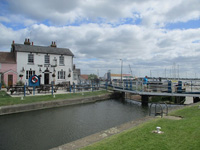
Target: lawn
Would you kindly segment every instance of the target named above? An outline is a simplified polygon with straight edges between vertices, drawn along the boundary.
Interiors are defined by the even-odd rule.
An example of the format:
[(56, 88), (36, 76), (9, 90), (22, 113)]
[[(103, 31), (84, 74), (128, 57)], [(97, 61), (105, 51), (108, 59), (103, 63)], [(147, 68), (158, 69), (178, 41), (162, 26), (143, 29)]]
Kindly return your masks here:
[(12, 97), (9, 95), (4, 91), (0, 91), (0, 106), (12, 105), (19, 104), (24, 104), (38, 102), (43, 101), (47, 101), (63, 99), (68, 99), (79, 98), (83, 98), (92, 96), (103, 95), (109, 93), (108, 91), (104, 90), (100, 91), (89, 92), (79, 93), (73, 93), (61, 94), (57, 94), (56, 93), (55, 98), (51, 95), (35, 96), (27, 96), (22, 99), (24, 100), (21, 100), (21, 97)]
[[(94, 144), (90, 146), (84, 148), (81, 150), (196, 150), (200, 148), (200, 121), (199, 117), (200, 115), (200, 111), (199, 106), (194, 106), (190, 107), (187, 107), (172, 113), (169, 115), (177, 116), (181, 116), (184, 118), (180, 120), (173, 120), (162, 118), (153, 120), (131, 129), (120, 134), (115, 135), (100, 142)], [(161, 126), (161, 131), (165, 132), (162, 134), (151, 133), (156, 129), (157, 126)]]

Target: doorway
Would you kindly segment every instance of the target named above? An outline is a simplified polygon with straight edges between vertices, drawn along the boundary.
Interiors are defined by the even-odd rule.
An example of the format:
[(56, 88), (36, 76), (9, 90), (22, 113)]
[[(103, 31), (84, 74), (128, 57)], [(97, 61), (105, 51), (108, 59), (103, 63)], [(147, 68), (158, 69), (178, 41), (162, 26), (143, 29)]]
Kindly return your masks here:
[(44, 76), (44, 84), (49, 84), (49, 73), (45, 73)]
[(13, 86), (13, 75), (8, 75), (8, 87)]

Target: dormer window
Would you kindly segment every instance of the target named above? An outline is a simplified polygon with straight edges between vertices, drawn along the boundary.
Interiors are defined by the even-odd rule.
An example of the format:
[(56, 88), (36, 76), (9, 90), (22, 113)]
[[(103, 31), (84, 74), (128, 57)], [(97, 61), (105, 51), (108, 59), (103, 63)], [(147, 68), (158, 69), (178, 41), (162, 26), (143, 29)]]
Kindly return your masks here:
[(50, 64), (50, 56), (47, 54), (46, 54), (44, 59), (45, 63), (46, 64)]
[(34, 63), (34, 56), (31, 52), (29, 55), (28, 53), (28, 63)]
[(64, 56), (62, 54), (59, 58), (59, 65), (64, 65)]

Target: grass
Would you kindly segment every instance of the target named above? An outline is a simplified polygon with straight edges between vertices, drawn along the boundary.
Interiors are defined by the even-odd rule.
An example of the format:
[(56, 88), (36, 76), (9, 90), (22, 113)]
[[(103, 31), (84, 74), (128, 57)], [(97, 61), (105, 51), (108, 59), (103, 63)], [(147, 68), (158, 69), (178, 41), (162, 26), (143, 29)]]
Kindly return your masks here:
[(56, 100), (63, 99), (68, 99), (79, 98), (83, 98), (92, 96), (103, 95), (108, 93), (108, 91), (104, 90), (100, 91), (88, 92), (84, 92), (84, 96), (82, 93), (76, 93), (60, 94), (56, 94), (55, 98), (54, 99), (52, 95), (35, 96), (27, 96), (22, 100), (21, 101), (21, 97), (11, 97), (4, 91), (0, 91), (0, 106), (12, 105), (19, 104), (24, 104), (37, 102), (46, 101)]
[(172, 104), (183, 104), (185, 101), (185, 97), (181, 97), (169, 96), (152, 96), (150, 100), (150, 102), (164, 102)]
[[(195, 150), (199, 149), (200, 145), (200, 120), (199, 118), (200, 114), (200, 110), (198, 106), (188, 107), (174, 112), (170, 115), (181, 116), (184, 118), (180, 120), (171, 120), (163, 118), (159, 119), (156, 119), (129, 130), (113, 136), (102, 141), (89, 146), (82, 149), (83, 150), (148, 150), (186, 150)], [(164, 134), (157, 134), (151, 132), (156, 129), (157, 126), (160, 126)]]

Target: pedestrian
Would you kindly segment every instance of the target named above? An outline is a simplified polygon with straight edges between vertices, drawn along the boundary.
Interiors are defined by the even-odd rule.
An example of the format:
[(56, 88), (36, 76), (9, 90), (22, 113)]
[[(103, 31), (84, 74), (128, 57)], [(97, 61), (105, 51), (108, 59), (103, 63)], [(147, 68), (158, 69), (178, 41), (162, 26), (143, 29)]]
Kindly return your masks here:
[(143, 80), (144, 91), (146, 92), (147, 90), (148, 78), (146, 75)]

